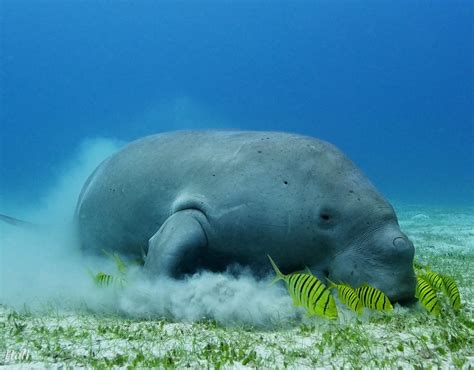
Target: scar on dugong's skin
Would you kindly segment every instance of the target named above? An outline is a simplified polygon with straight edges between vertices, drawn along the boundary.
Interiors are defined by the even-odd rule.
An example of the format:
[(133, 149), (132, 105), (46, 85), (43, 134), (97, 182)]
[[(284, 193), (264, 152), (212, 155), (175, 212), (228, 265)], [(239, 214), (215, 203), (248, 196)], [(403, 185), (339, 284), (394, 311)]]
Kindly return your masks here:
[(131, 143), (104, 161), (88, 179), (78, 200), (76, 218), (82, 249), (89, 251), (109, 250), (133, 257), (146, 253), (144, 268), (152, 273), (176, 276), (202, 268), (221, 270), (234, 263), (250, 266), (255, 271), (270, 268), (266, 254), (271, 255), (283, 270), (292, 271), (308, 266), (319, 277), (356, 286), (367, 283), (381, 289), (394, 301), (411, 300), (414, 294), (415, 282), (413, 267), (414, 246), (400, 229), (393, 209), (355, 165), (333, 145), (311, 137), (281, 132), (224, 131), (178, 131), (146, 137)]

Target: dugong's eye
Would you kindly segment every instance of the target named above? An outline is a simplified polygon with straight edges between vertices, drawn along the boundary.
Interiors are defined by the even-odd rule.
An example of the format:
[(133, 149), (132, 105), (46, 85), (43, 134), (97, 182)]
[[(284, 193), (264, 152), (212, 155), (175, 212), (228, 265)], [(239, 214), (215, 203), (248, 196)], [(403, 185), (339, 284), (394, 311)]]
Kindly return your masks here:
[(328, 221), (330, 219), (330, 215), (327, 213), (320, 213), (320, 218), (323, 220)]
[(334, 211), (324, 207), (319, 212), (318, 219), (318, 223), (320, 227), (326, 229), (331, 227), (334, 226), (336, 219), (336, 212), (334, 212)]

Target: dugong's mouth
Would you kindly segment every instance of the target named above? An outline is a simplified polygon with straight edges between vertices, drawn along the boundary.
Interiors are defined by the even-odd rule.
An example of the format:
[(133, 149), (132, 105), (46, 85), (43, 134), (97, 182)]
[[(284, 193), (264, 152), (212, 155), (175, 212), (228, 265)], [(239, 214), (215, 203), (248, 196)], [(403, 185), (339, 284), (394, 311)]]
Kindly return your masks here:
[(323, 274), (324, 281), (328, 284), (332, 282), (339, 283), (344, 283), (354, 288), (357, 288), (365, 284), (368, 284), (382, 291), (389, 299), (392, 304), (397, 303), (404, 306), (410, 305), (416, 303), (415, 292), (416, 280), (415, 276), (409, 276), (403, 279), (397, 280), (397, 282), (391, 281), (382, 281), (366, 276), (365, 277), (358, 274), (350, 275), (345, 275), (342, 279), (336, 275), (325, 271)]
[(397, 284), (391, 285), (389, 287), (385, 287), (376, 283), (370, 283), (368, 284), (382, 291), (388, 298), (392, 304), (398, 303), (403, 306), (405, 306), (413, 304), (417, 301), (415, 297), (415, 288), (416, 280), (409, 279), (405, 279)]
[(389, 289), (386, 293), (392, 303), (398, 303), (405, 306), (413, 304), (417, 301), (415, 297), (415, 293), (416, 279), (406, 279), (409, 281), (404, 282), (398, 286), (396, 292), (391, 292)]
[(412, 296), (408, 296), (400, 298), (401, 299), (391, 301), (395, 303), (398, 303), (403, 306), (409, 306), (414, 304), (418, 301), (417, 300), (414, 295)]

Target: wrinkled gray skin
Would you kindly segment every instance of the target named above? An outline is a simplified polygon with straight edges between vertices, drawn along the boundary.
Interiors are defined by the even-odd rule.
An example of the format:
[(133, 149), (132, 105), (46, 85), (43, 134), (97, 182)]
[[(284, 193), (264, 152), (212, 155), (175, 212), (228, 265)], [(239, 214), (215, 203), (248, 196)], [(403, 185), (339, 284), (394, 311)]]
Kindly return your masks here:
[(211, 131), (181, 131), (150, 136), (133, 142), (103, 162), (85, 184), (77, 206), (76, 215), (80, 240), (84, 249), (98, 252), (105, 249), (138, 258), (142, 251), (146, 254), (145, 267), (150, 273), (176, 276), (202, 268), (221, 270), (234, 263), (248, 265), (257, 272), (270, 268), (267, 254), (271, 255), (285, 273), (309, 266), (316, 276), (356, 286), (367, 283), (384, 291), (392, 301), (404, 301), (413, 299), (415, 284), (413, 266), (414, 246), (400, 229), (393, 209), (355, 165), (333, 145), (311, 137), (277, 132)]

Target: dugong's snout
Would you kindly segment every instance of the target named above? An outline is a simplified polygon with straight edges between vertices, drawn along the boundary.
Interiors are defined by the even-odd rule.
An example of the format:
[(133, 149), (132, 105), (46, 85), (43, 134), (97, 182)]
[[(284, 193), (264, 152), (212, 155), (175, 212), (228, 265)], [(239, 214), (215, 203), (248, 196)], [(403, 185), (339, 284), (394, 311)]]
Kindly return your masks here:
[(387, 280), (391, 282), (391, 286), (387, 288), (387, 293), (386, 293), (392, 302), (397, 302), (401, 304), (409, 304), (415, 302), (416, 277), (413, 266), (413, 262), (415, 250), (412, 242), (405, 236), (398, 236), (393, 239), (392, 243), (395, 250), (393, 256), (389, 257), (388, 261), (392, 261), (393, 271), (394, 276), (390, 280), (390, 276)]
[(329, 269), (329, 279), (336, 282), (343, 282), (355, 287), (368, 284), (377, 288), (384, 292), (392, 303), (408, 304), (415, 301), (416, 278), (413, 267), (414, 247), (411, 241), (402, 233), (391, 228), (386, 230), (379, 231), (377, 235), (363, 242), (357, 241), (356, 245), (335, 256)]

